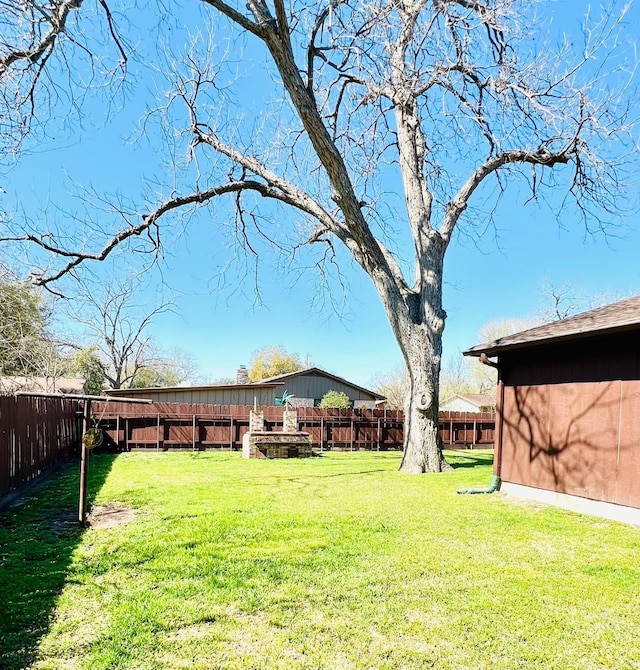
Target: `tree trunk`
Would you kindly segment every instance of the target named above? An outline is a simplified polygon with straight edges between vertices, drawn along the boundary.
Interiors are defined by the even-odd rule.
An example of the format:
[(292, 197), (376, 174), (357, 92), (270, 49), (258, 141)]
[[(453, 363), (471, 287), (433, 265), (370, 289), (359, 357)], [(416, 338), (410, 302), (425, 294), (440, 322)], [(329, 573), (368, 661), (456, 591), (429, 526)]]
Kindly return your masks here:
[(424, 323), (420, 324), (405, 325), (404, 337), (401, 344), (409, 374), (409, 390), (404, 409), (404, 455), (399, 471), (417, 474), (429, 472), (440, 472), (450, 469), (442, 453), (442, 442), (439, 434), (438, 423), (439, 404), (438, 395), (438, 386), (441, 360), (443, 320), (442, 326), (432, 330)]

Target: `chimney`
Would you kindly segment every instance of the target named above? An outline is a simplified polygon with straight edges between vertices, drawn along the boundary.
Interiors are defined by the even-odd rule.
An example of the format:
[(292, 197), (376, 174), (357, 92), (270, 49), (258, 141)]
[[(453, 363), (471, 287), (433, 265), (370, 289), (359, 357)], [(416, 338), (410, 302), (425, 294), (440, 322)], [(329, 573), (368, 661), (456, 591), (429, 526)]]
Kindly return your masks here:
[(241, 384), (248, 384), (249, 382), (248, 373), (245, 365), (241, 365), (238, 369), (236, 375), (236, 384), (240, 385)]

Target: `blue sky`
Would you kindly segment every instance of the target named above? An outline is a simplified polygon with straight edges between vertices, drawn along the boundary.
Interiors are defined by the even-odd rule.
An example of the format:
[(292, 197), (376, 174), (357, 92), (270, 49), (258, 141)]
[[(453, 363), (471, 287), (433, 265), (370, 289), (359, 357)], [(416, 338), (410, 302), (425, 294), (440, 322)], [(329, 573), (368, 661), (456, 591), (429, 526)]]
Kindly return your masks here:
[[(194, 356), (205, 379), (233, 376), (239, 364), (248, 364), (253, 352), (264, 346), (280, 345), (317, 365), (367, 387), (375, 374), (393, 369), (402, 359), (376, 292), (362, 271), (346, 262), (343, 268), (349, 299), (344, 303), (339, 289), (332, 290), (341, 312), (319, 304), (316, 278), (308, 272), (284, 276), (275, 260), (266, 257), (259, 277), (263, 303), (257, 306), (251, 280), (234, 267), (221, 287), (216, 274), (229, 257), (229, 248), (221, 246), (205, 217), (191, 222), (184, 232), (167, 231), (161, 270), (148, 275), (143, 301), (152, 308), (160, 295), (175, 297), (175, 311), (158, 316), (149, 332), (166, 349), (177, 347)], [(616, 227), (607, 237), (586, 235), (580, 223), (568, 219), (559, 227), (553, 206), (522, 205), (516, 197), (506, 197), (496, 216), (497, 228), (476, 243), (459, 235), (450, 248), (445, 267), (444, 305), (448, 315), (444, 339), (444, 361), (459, 355), (460, 351), (477, 343), (478, 328), (487, 321), (530, 316), (550, 306), (542, 287), (570, 283), (577, 299), (604, 294), (619, 297), (640, 293), (640, 234), (636, 220), (639, 180), (631, 179), (631, 189), (625, 193), (628, 216), (615, 219)], [(80, 189), (122, 194), (134, 200), (161, 180), (157, 138), (133, 138), (132, 127), (154, 102), (154, 76), (136, 65), (131, 68), (135, 76), (118, 104), (110, 108), (101, 96), (85, 101), (82, 122), (51, 122), (48, 141), (28, 148), (16, 165), (4, 171), (4, 208), (19, 217), (24, 214), (34, 220), (64, 218), (79, 207), (77, 196)], [(556, 24), (574, 32), (584, 3), (563, 0), (549, 4)], [(240, 86), (239, 102), (252, 106), (252, 72), (260, 70), (260, 55), (249, 48), (249, 76)], [(120, 256), (112, 263), (93, 270), (108, 281), (111, 273), (124, 274), (137, 262)], [(22, 259), (24, 268), (43, 263), (36, 255)], [(633, 38), (633, 17), (639, 18), (635, 7), (627, 26)], [(82, 235), (81, 224), (77, 222), (79, 239)]]

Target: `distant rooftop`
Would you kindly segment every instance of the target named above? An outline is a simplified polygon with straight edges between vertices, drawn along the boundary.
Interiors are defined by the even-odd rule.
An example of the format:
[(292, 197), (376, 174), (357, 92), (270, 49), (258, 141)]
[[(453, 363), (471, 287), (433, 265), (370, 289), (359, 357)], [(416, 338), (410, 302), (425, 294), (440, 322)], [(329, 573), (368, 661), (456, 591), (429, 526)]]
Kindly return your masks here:
[(244, 384), (226, 383), (222, 384), (188, 385), (182, 385), (170, 387), (156, 387), (138, 388), (116, 389), (109, 389), (105, 390), (105, 394), (112, 396), (132, 396), (143, 395), (148, 392), (169, 392), (189, 390), (194, 391), (206, 391), (216, 389), (227, 389), (231, 390), (246, 389), (255, 389), (256, 387), (275, 388), (285, 385), (278, 381), (271, 382), (262, 380), (257, 382)]
[(0, 393), (12, 394), (18, 391), (23, 391), (68, 394), (83, 394), (85, 381), (81, 378), (57, 377), (0, 376)]
[(463, 399), (479, 407), (487, 406), (488, 407), (495, 405), (495, 399), (489, 395), (483, 394), (461, 393), (449, 397), (442, 401), (442, 405), (446, 404), (456, 399)]
[(318, 367), (309, 367), (293, 372), (287, 373), (263, 379), (252, 383), (257, 384), (274, 383), (279, 382), (283, 383), (288, 379), (298, 376), (305, 376), (311, 374), (316, 374), (326, 377), (364, 392), (381, 400), (385, 400), (385, 397), (376, 392), (353, 383), (343, 378), (328, 372)]

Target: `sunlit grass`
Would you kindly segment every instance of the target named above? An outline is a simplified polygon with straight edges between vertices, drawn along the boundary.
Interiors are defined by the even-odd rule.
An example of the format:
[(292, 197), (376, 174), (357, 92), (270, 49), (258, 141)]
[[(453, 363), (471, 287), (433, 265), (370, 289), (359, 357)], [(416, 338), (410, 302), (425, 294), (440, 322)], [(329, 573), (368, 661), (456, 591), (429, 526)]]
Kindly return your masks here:
[[(35, 668), (275, 668), (640, 668), (640, 609), (635, 598), (640, 591), (640, 529), (554, 509), (513, 503), (498, 495), (460, 496), (457, 488), (488, 485), (491, 476), (490, 457), (476, 451), (449, 455), (463, 467), (444, 475), (414, 476), (398, 474), (399, 453), (359, 453), (286, 461), (244, 461), (236, 454), (123, 454), (116, 459), (94, 503), (129, 505), (137, 514), (132, 522), (116, 528), (86, 530), (67, 560), (62, 591), (51, 609), (50, 623), (31, 657)], [(46, 498), (45, 492), (13, 514), (11, 526), (20, 533), (20, 514), (26, 527)], [(6, 560), (6, 567), (18, 572), (24, 557)], [(35, 560), (49, 560), (45, 552)]]

